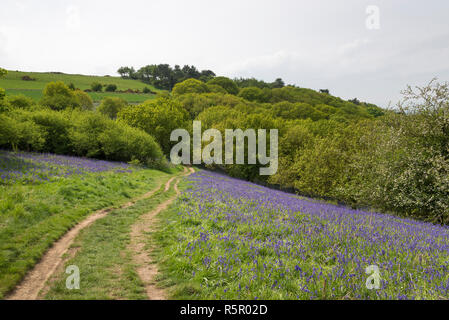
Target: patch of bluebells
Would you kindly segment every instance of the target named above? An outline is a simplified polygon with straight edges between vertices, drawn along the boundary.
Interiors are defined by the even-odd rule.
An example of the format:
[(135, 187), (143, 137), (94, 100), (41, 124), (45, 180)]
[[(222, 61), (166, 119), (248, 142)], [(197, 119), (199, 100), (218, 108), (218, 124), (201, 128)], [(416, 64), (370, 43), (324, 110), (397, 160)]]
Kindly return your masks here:
[[(179, 200), (179, 219), (184, 262), (194, 267), (193, 280), (216, 279), (202, 283), (206, 298), (233, 298), (252, 299), (256, 296), (263, 299), (448, 299), (449, 287), (449, 228), (375, 212), (363, 211), (296, 196), (292, 194), (270, 189), (212, 172), (200, 171), (190, 176), (191, 185)], [(378, 265), (380, 272), (380, 289), (370, 291), (365, 284), (368, 276), (364, 270), (371, 265)]]
[(82, 175), (86, 173), (94, 173), (110, 171), (118, 173), (127, 173), (132, 172), (129, 164), (120, 162), (112, 162), (100, 160), (44, 153), (9, 152), (0, 150), (0, 184), (27, 183), (36, 183), (47, 182), (57, 177), (68, 177), (74, 175)]

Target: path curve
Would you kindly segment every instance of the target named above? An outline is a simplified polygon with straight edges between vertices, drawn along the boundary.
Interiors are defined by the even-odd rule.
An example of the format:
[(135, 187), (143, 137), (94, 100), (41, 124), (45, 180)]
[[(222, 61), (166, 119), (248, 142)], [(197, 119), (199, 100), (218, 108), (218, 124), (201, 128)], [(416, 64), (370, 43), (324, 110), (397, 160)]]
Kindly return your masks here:
[[(30, 270), (22, 281), (6, 298), (6, 300), (35, 300), (39, 298), (39, 294), (42, 289), (44, 289), (46, 283), (64, 261), (63, 255), (68, 252), (74, 240), (81, 230), (89, 226), (96, 221), (104, 217), (109, 213), (117, 208), (107, 208), (98, 211), (90, 215), (71, 229), (52, 245), (46, 252), (38, 263)], [(125, 209), (135, 204), (136, 202), (150, 197), (158, 191), (162, 187), (160, 185), (149, 192), (130, 201), (118, 207), (118, 209)], [(167, 183), (165, 187), (167, 190), (167, 186), (175, 178), (171, 178)]]
[[(129, 247), (133, 254), (134, 263), (137, 265), (136, 270), (140, 278), (144, 285), (147, 297), (151, 300), (163, 300), (167, 299), (167, 295), (164, 289), (156, 287), (155, 278), (158, 272), (157, 266), (150, 256), (149, 252), (145, 250), (145, 233), (153, 230), (154, 222), (155, 218), (160, 212), (164, 210), (179, 196), (180, 192), (178, 188), (179, 178), (177, 178), (174, 184), (175, 195), (157, 206), (155, 209), (148, 213), (143, 215), (139, 218), (138, 222), (133, 225), (131, 231), (131, 242)], [(184, 168), (184, 177), (194, 173), (194, 168)], [(166, 184), (164, 192), (168, 192), (170, 185), (174, 178)]]

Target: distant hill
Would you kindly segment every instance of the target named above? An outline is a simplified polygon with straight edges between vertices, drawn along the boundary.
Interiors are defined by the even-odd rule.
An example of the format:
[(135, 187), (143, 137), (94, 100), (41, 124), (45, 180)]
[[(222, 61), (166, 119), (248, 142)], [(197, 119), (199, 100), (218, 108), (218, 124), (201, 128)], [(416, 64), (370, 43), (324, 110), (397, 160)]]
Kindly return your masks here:
[[(5, 89), (7, 95), (11, 95), (22, 94), (37, 100), (41, 98), (43, 89), (48, 82), (57, 81), (62, 81), (68, 85), (72, 82), (75, 87), (83, 90), (90, 89), (93, 82), (98, 82), (102, 84), (115, 84), (117, 87), (117, 91), (126, 91), (130, 89), (134, 91), (138, 90), (142, 92), (145, 87), (149, 88), (153, 92), (161, 91), (152, 86), (144, 83), (138, 80), (124, 79), (120, 77), (104, 76), (95, 76), (67, 74), (58, 72), (44, 72), (46, 73), (34, 72), (8, 71), (7, 76), (0, 79), (0, 87)], [(112, 92), (88, 92), (92, 99), (97, 102), (107, 96), (121, 97), (129, 102), (142, 102), (152, 98), (156, 95), (150, 93), (144, 94), (145, 93)], [(33, 79), (35, 80), (23, 80), (23, 78)]]

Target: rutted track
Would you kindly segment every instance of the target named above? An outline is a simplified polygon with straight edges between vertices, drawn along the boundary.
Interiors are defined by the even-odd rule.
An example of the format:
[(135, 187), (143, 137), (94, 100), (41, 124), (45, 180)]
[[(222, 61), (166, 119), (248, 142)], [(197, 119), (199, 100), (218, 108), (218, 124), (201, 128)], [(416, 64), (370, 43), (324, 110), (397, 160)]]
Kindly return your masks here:
[[(134, 262), (137, 266), (136, 270), (145, 287), (145, 289), (148, 299), (153, 300), (162, 300), (167, 299), (166, 292), (155, 285), (155, 277), (158, 272), (157, 266), (151, 258), (149, 252), (145, 248), (145, 232), (153, 231), (154, 221), (155, 217), (162, 211), (166, 209), (176, 198), (181, 193), (178, 189), (179, 178), (177, 178), (173, 188), (175, 189), (176, 195), (158, 205), (155, 209), (139, 218), (138, 222), (132, 226), (131, 235), (131, 243), (129, 248), (133, 253), (133, 258)], [(167, 183), (164, 191), (167, 192), (170, 187), (170, 183), (176, 178), (172, 178)], [(190, 168), (189, 173), (185, 167), (185, 175), (188, 175), (194, 172), (194, 168)]]
[[(71, 229), (51, 246), (43, 256), (39, 262), (30, 270), (22, 281), (6, 298), (8, 300), (34, 300), (39, 299), (39, 294), (46, 284), (49, 278), (52, 276), (65, 260), (62, 256), (69, 251), (70, 247), (80, 231), (89, 226), (96, 221), (104, 217), (116, 208), (107, 208), (98, 211), (90, 215)], [(126, 203), (117, 208), (119, 209), (125, 209), (131, 207), (138, 201), (152, 197), (161, 187), (160, 185), (149, 192)], [(172, 178), (167, 182), (166, 189), (168, 184), (175, 178)]]

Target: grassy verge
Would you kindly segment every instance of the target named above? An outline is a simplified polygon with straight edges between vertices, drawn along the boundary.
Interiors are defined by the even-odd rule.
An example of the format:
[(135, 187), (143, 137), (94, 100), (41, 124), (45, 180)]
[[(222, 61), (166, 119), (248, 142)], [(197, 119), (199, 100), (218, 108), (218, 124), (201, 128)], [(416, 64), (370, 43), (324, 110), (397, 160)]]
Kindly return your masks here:
[[(44, 298), (61, 300), (82, 299), (146, 299), (144, 287), (137, 274), (132, 258), (132, 252), (128, 249), (131, 227), (141, 215), (153, 210), (157, 205), (174, 195), (173, 189), (164, 193), (162, 189), (151, 198), (139, 201), (132, 207), (111, 212), (104, 218), (97, 221), (91, 226), (83, 230), (79, 235), (73, 246), (78, 249), (77, 254), (66, 262), (63, 270), (50, 281), (50, 289)], [(68, 290), (65, 283), (67, 275), (63, 272), (68, 265), (76, 265), (80, 271), (80, 290)]]
[(159, 171), (146, 169), (136, 169), (131, 172), (125, 173), (106, 172), (100, 173), (90, 173), (82, 175), (75, 175), (52, 182), (35, 185), (23, 185), (17, 184), (5, 186), (0, 186), (0, 299), (15, 286), (19, 283), (29, 269), (33, 267), (47, 249), (68, 230), (92, 212), (101, 208), (118, 205), (132, 198), (154, 189), (160, 182), (167, 180), (170, 175)]

